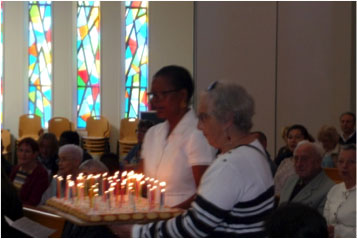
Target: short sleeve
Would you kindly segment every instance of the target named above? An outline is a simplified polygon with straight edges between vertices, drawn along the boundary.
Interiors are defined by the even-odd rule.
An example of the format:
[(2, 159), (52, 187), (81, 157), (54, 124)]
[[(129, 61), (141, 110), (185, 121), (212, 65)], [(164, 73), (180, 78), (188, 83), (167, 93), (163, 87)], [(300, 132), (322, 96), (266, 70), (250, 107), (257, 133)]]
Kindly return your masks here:
[(215, 156), (216, 151), (213, 147), (209, 145), (206, 139), (201, 132), (196, 129), (195, 129), (190, 136), (186, 144), (186, 149), (188, 157), (188, 161), (191, 166), (206, 165), (210, 165), (212, 162)]

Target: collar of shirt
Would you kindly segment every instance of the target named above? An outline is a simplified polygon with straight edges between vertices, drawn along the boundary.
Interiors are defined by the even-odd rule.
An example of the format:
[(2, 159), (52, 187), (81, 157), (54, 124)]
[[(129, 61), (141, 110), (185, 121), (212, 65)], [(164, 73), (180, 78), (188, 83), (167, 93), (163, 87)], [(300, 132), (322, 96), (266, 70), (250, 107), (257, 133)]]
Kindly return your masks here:
[(353, 137), (356, 131), (355, 131), (346, 138), (345, 139), (342, 132), (340, 135), (344, 142), (348, 141), (351, 137)]

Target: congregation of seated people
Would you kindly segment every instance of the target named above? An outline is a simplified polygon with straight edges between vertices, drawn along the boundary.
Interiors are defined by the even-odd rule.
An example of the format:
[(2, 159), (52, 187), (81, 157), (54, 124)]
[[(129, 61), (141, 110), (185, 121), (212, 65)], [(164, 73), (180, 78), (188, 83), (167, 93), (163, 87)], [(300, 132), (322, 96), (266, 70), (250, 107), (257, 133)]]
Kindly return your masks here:
[[(44, 133), (37, 142), (31, 138), (25, 138), (18, 142), (16, 151), (17, 165), (12, 166), (8, 178), (2, 162), (2, 224), (4, 236), (27, 236), (13, 230), (3, 219), (5, 215), (14, 219), (23, 217), (22, 206), (43, 206), (49, 198), (57, 196), (56, 181), (52, 180), (54, 175), (74, 178), (81, 174), (93, 174), (106, 173), (110, 175), (129, 168), (128, 164), (135, 164), (146, 174), (156, 174), (178, 186), (168, 189), (168, 197), (171, 207), (181, 207), (188, 212), (171, 219), (146, 224), (81, 227), (66, 221), (62, 236), (71, 237), (256, 237), (356, 237), (356, 150), (355, 115), (349, 111), (340, 115), (341, 135), (335, 127), (323, 125), (316, 136), (317, 143), (304, 125), (293, 124), (285, 129), (282, 136), (286, 143), (272, 160), (267, 148), (267, 138), (262, 131), (251, 132), (254, 109), (254, 100), (244, 88), (234, 83), (215, 82), (201, 94), (197, 112), (193, 114), (193, 109), (188, 105), (194, 90), (191, 77), (187, 71), (181, 67), (171, 66), (162, 69), (154, 76), (151, 97), (165, 121), (153, 126), (151, 122), (142, 121), (138, 129), (139, 143), (123, 162), (113, 153), (104, 153), (99, 160), (95, 159), (80, 146), (80, 135), (74, 131), (65, 131), (58, 141), (52, 133)], [(150, 149), (163, 147), (163, 143), (170, 145), (170, 150), (166, 152), (164, 148), (157, 149), (160, 155), (167, 155), (160, 159), (150, 155)], [(331, 179), (325, 170), (332, 168), (338, 172), (340, 179), (339, 183)], [(170, 89), (178, 89), (163, 102), (164, 96), (159, 94)], [(172, 114), (170, 106), (178, 107), (176, 112)], [(191, 186), (187, 188), (181, 186), (187, 182)], [(158, 161), (158, 165), (149, 164)], [(159, 173), (157, 167), (163, 167)], [(166, 135), (158, 135), (163, 131)]]

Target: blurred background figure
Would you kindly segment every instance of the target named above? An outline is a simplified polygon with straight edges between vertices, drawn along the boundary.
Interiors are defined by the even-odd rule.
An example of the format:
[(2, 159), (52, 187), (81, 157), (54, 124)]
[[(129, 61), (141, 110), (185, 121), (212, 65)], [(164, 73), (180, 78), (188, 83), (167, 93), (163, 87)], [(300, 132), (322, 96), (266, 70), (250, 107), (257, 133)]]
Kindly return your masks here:
[(340, 137), (339, 142), (341, 145), (348, 144), (356, 144), (356, 129), (355, 131), (356, 119), (355, 114), (351, 112), (344, 112), (346, 113), (342, 113), (340, 117), (340, 125), (342, 132), (341, 136)]
[(290, 127), (287, 132), (287, 149), (291, 152), (291, 156), (288, 158), (284, 158), (281, 163), (278, 167), (277, 171), (274, 177), (275, 187), (275, 195), (278, 196), (280, 195), (280, 192), (284, 185), (287, 179), (288, 178), (295, 173), (294, 166), (294, 164), (293, 153), (298, 143), (303, 140), (307, 140), (311, 142), (314, 142), (314, 140), (305, 127), (301, 125), (295, 124)]
[(340, 175), (343, 180), (343, 182), (332, 187), (327, 196), (327, 199), (324, 210), (324, 215), (329, 226), (330, 237), (356, 238), (356, 167), (356, 146), (352, 144), (342, 146), (337, 163), (337, 167)]
[(268, 160), (268, 162), (270, 166), (272, 173), (273, 177), (275, 175), (277, 168), (276, 164), (275, 164), (271, 158), (271, 157), (268, 151), (267, 150), (267, 138), (265, 134), (263, 132), (259, 131), (253, 131), (255, 132), (251, 132), (251, 136), (252, 134), (261, 144), (264, 148), (266, 156)]
[(9, 177), (12, 170), (13, 166), (6, 158), (3, 154), (4, 148), (2, 140), (1, 141), (1, 168), (3, 169), (3, 173), (5, 173), (7, 177)]
[(100, 160), (104, 165), (108, 168), (109, 172), (110, 175), (114, 175), (114, 173), (118, 171), (122, 172), (124, 168), (124, 167), (118, 159), (118, 155), (113, 153), (105, 153), (101, 155)]
[(288, 139), (287, 133), (290, 127), (288, 126), (284, 126), (281, 133), (281, 136), (285, 143), (285, 145), (280, 148), (276, 157), (274, 160), (274, 161), (277, 166), (278, 167), (282, 161), (283, 160), (286, 158), (292, 157), (292, 153), (289, 149), (287, 143), (288, 143), (287, 137)]
[(87, 160), (80, 165), (79, 169), (79, 173), (83, 173), (87, 175), (92, 174), (100, 174), (104, 173), (109, 172), (108, 168), (101, 162), (99, 160), (91, 159), (89, 160)]
[(318, 140), (322, 145), (325, 151), (322, 163), (322, 167), (325, 168), (334, 168), (336, 167), (337, 159), (339, 151), (339, 135), (336, 128), (332, 126), (324, 126), (319, 130), (318, 135)]
[(324, 218), (317, 210), (305, 205), (298, 203), (291, 203), (282, 205), (266, 220), (265, 224), (265, 228), (268, 238), (328, 238), (328, 232), (326, 220)]
[(153, 122), (152, 122), (148, 120), (140, 120), (138, 124), (138, 127), (136, 131), (137, 134), (138, 144), (134, 146), (132, 150), (130, 151), (124, 159), (124, 162), (128, 164), (135, 165), (139, 164), (139, 163), (141, 159), (141, 147), (144, 140), (145, 133), (146, 133), (148, 129), (154, 125)]
[(38, 142), (39, 146), (39, 160), (42, 164), (47, 170), (51, 179), (53, 175), (57, 173), (58, 169), (57, 161), (58, 159), (58, 143), (57, 139), (55, 135), (51, 133), (46, 133), (41, 135)]
[(41, 199), (42, 195), (47, 188), (49, 184), (49, 179), (47, 171), (38, 160), (39, 150), (38, 143), (34, 139), (30, 138), (24, 138), (18, 143), (17, 154), (18, 161), (18, 165), (13, 168), (10, 175), (10, 179), (19, 193), (22, 203), (34, 206), (38, 205)]
[[(79, 146), (80, 146), (80, 137), (78, 133), (74, 131), (64, 131), (61, 135), (60, 137), (59, 144), (60, 147), (67, 144), (73, 144)], [(92, 157), (87, 151), (83, 149), (83, 155), (82, 162), (86, 161), (87, 160), (92, 159)]]

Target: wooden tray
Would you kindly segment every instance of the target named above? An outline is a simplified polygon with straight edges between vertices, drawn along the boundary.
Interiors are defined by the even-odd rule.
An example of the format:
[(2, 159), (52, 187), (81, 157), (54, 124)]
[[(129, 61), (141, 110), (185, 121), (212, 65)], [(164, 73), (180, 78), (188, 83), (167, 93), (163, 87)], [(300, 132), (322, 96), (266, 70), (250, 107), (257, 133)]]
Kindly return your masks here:
[[(146, 218), (142, 219), (134, 219), (122, 220), (108, 221), (92, 222), (86, 221), (71, 214), (62, 211), (53, 207), (46, 205), (44, 205), (39, 207), (47, 211), (55, 214), (62, 217), (71, 222), (79, 226), (95, 226), (102, 225), (123, 224), (142, 224), (161, 220), (165, 220), (169, 218), (162, 218), (158, 217), (153, 219)], [(174, 213), (172, 213), (172, 217), (174, 217)]]

